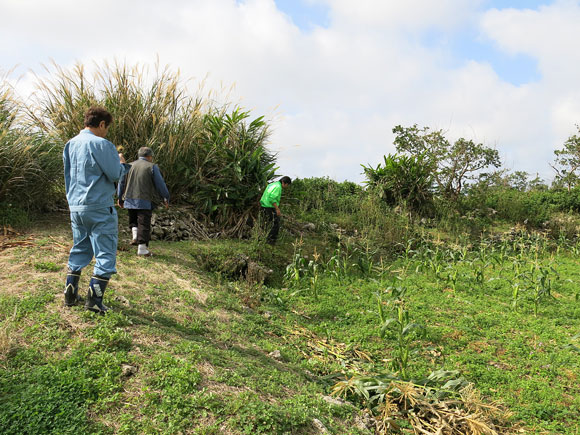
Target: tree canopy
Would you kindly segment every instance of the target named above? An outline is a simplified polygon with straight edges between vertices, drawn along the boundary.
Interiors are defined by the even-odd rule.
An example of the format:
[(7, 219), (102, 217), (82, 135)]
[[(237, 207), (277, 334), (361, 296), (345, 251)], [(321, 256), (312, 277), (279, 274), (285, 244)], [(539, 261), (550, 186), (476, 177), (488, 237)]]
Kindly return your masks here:
[(428, 127), (419, 128), (416, 124), (410, 127), (403, 127), (399, 125), (392, 129), (396, 136), (394, 142), (398, 152), (418, 156), (424, 156), (427, 162), (433, 169), (433, 176), (438, 192), (451, 200), (458, 198), (467, 181), (476, 179), (480, 170), (493, 166), (497, 168), (501, 164), (498, 151), (494, 149), (468, 139), (460, 138), (453, 143), (446, 139), (442, 130), (432, 130)]

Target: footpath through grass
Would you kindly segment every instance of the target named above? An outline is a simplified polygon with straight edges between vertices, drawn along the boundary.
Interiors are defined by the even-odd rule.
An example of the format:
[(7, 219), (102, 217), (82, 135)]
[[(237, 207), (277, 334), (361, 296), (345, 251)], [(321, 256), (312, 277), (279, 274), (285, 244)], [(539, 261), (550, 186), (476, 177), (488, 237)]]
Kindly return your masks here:
[[(350, 392), (347, 404), (328, 398), (336, 383), (349, 378), (397, 370), (397, 333), (388, 327), (381, 338), (380, 303), (388, 318), (394, 305), (388, 295), (404, 288), (404, 305), (410, 321), (423, 325), (426, 333), (412, 337), (407, 370), (416, 379), (438, 369), (456, 370), (481, 393), (483, 402), (497, 402), (510, 413), (508, 424), (521, 433), (572, 434), (580, 433), (580, 343), (573, 337), (580, 332), (577, 256), (569, 249), (548, 253), (537, 265), (532, 279), (528, 261), (516, 275), (514, 258), (474, 253), (451, 258), (431, 247), (429, 252), (409, 249), (393, 262), (379, 262), (371, 256), (341, 256), (314, 237), (297, 250), (288, 239), (271, 251), (250, 241), (152, 243), (156, 256), (150, 259), (137, 258), (123, 240), (118, 260), (119, 274), (113, 278), (106, 299), (114, 312), (101, 318), (78, 307), (67, 309), (62, 306), (62, 284), (71, 236), (65, 218), (59, 225), (34, 229), (34, 235), (21, 237), (22, 243), (0, 252), (0, 433), (76, 433), (311, 434), (320, 433), (353, 434), (371, 433), (372, 421), (364, 418), (365, 399)], [(274, 270), (267, 286), (253, 285), (224, 272), (232, 258), (246, 255)], [(548, 297), (525, 284), (540, 283), (542, 274), (551, 279)], [(90, 269), (81, 278), (83, 289), (88, 284)], [(399, 420), (401, 431), (412, 430)], [(556, 272), (546, 272), (548, 263)]]

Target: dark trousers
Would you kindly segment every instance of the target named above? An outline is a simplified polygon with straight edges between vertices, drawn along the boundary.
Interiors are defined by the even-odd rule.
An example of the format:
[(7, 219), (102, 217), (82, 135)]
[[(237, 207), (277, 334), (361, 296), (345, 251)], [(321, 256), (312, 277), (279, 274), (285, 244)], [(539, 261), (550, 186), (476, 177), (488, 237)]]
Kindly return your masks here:
[(277, 239), (280, 226), (280, 217), (276, 213), (276, 209), (271, 207), (262, 207), (262, 212), (265, 217), (265, 221), (272, 226), (267, 237), (267, 242), (273, 244), (275, 243)]
[(128, 209), (129, 219), (129, 228), (137, 227), (137, 240), (138, 244), (144, 244), (148, 246), (149, 242), (151, 238), (151, 226), (152, 210), (144, 209)]

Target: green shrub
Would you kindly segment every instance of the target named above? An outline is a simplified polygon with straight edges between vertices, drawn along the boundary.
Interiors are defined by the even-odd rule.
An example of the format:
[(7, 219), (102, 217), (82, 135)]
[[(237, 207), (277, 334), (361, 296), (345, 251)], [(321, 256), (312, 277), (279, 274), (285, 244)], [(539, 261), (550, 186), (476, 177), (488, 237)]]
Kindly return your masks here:
[(294, 180), (291, 185), (283, 200), (291, 204), (298, 213), (311, 213), (317, 211), (322, 211), (328, 213), (352, 213), (358, 210), (361, 198), (364, 194), (363, 188), (359, 185), (350, 181), (338, 182), (327, 177), (314, 177)]
[(27, 211), (20, 208), (11, 203), (6, 202), (2, 202), (0, 205), (0, 226), (11, 226), (17, 228), (22, 228), (28, 226), (30, 223), (29, 215)]
[(580, 219), (579, 214), (556, 212), (543, 224), (550, 232), (553, 238), (557, 239), (561, 238), (570, 239), (576, 239), (580, 234)]
[(424, 215), (432, 213), (433, 203), (433, 166), (424, 155), (415, 156), (399, 155), (389, 155), (384, 157), (384, 167), (380, 164), (375, 168), (363, 165), (367, 186), (373, 190), (379, 198), (391, 206), (406, 205), (410, 210)]
[(574, 188), (569, 192), (561, 189), (539, 190), (522, 191), (511, 187), (504, 187), (500, 186), (488, 187), (474, 186), (462, 200), (458, 208), (462, 214), (470, 214), (480, 217), (487, 217), (491, 220), (500, 219), (515, 223), (526, 223), (531, 226), (538, 227), (548, 222), (554, 213), (580, 212), (580, 187)]

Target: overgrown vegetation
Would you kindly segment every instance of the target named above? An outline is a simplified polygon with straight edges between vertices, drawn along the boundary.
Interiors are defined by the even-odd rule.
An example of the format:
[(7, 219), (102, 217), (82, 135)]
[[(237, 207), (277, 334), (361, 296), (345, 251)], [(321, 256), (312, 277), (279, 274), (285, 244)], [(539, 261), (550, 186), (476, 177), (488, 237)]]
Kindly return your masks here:
[(376, 195), (392, 207), (401, 205), (420, 215), (432, 215), (433, 209), (433, 163), (425, 154), (417, 155), (404, 155), (398, 156), (394, 155), (384, 156), (384, 167), (380, 164), (375, 168), (363, 166), (364, 172), (367, 179), (366, 185), (375, 191)]
[[(3, 331), (0, 335), (1, 395), (0, 426), (5, 433), (72, 431), (84, 433), (316, 433), (322, 425), (332, 434), (411, 433), (418, 428), (432, 432), (480, 434), (537, 433), (574, 434), (578, 429), (577, 338), (580, 322), (577, 263), (579, 242), (566, 238), (556, 239), (520, 227), (474, 240), (410, 224), (408, 237), (393, 250), (362, 238), (361, 233), (324, 223), (360, 217), (329, 212), (300, 236), (290, 221), (284, 227), (279, 245), (273, 250), (259, 242), (260, 233), (248, 240), (216, 240), (201, 242), (154, 242), (158, 254), (153, 262), (136, 258), (122, 240), (118, 274), (112, 282), (109, 300), (114, 312), (102, 318), (82, 310), (62, 308), (61, 284), (69, 237), (66, 222), (49, 231), (36, 227), (37, 238), (2, 251), (0, 317)], [(258, 284), (240, 267), (241, 259), (275, 271)], [(374, 218), (379, 227), (392, 218), (385, 216)]]
[(28, 221), (26, 211), (33, 209), (43, 209), (58, 200), (59, 182), (62, 178), (60, 158), (56, 153), (54, 143), (47, 139), (30, 128), (20, 123), (23, 112), (23, 107), (15, 98), (12, 90), (3, 80), (0, 84), (0, 224), (24, 224)]
[[(578, 257), (580, 253), (580, 189), (572, 176), (563, 177), (551, 186), (525, 173), (500, 170), (497, 151), (463, 138), (450, 143), (442, 132), (419, 126), (395, 127), (397, 154), (386, 156), (378, 167), (365, 166), (366, 186), (323, 178), (296, 179), (284, 193), (284, 223), (277, 247), (263, 244), (264, 230), (254, 219), (260, 191), (274, 175), (275, 156), (267, 150), (268, 123), (240, 108), (218, 107), (190, 95), (177, 74), (157, 68), (151, 77), (143, 67), (104, 66), (89, 78), (81, 65), (69, 71), (56, 67), (52, 78), (41, 84), (33, 107), (22, 108), (6, 87), (0, 100), (0, 219), (0, 432), (5, 433), (45, 433), (344, 434), (439, 433), (444, 434), (579, 433), (578, 342), (580, 322)], [(118, 275), (112, 279), (107, 298), (114, 311), (105, 317), (62, 305), (62, 285), (71, 232), (62, 215), (49, 215), (48, 220), (32, 223), (28, 210), (42, 210), (63, 200), (60, 155), (64, 142), (82, 128), (82, 112), (93, 103), (105, 105), (116, 117), (109, 137), (129, 156), (144, 144), (153, 148), (176, 202), (196, 212), (201, 225), (213, 226), (211, 234), (238, 238), (174, 242), (154, 241), (157, 255), (149, 260), (134, 257), (122, 226)], [(35, 235), (17, 235), (7, 225), (32, 224)], [(574, 152), (572, 136), (558, 157)], [(574, 165), (572, 160), (558, 160), (559, 165)], [(80, 284), (86, 287), (88, 270)]]
[[(55, 64), (47, 69), (48, 77), (37, 82), (37, 91), (27, 106), (16, 100), (6, 80), (2, 80), (0, 92), (0, 199), (4, 224), (24, 224), (30, 212), (64, 207), (61, 154), (64, 143), (83, 129), (83, 113), (91, 104), (101, 104), (113, 113), (114, 121), (108, 137), (131, 161), (141, 145), (151, 147), (162, 170), (175, 203), (190, 206), (202, 224), (213, 225), (214, 232), (227, 236), (248, 236), (257, 211), (257, 201), (263, 188), (275, 175), (275, 155), (267, 149), (269, 126), (263, 116), (254, 117), (245, 109), (226, 103), (218, 106), (212, 98), (192, 93), (178, 73), (167, 68), (105, 63), (89, 73), (81, 63), (68, 70)], [(498, 220), (538, 227), (547, 224), (555, 214), (580, 211), (580, 201), (576, 186), (577, 137), (572, 135), (556, 153), (555, 168), (558, 174), (551, 187), (521, 171), (511, 173), (501, 170), (498, 151), (463, 137), (451, 143), (442, 131), (413, 125), (412, 127), (394, 126), (396, 154), (385, 156), (383, 165), (362, 167), (366, 178), (366, 189), (350, 182), (336, 183), (323, 179), (300, 182), (293, 190), (303, 213), (315, 214), (330, 210), (355, 212), (362, 219), (355, 224), (365, 231), (379, 208), (374, 202), (384, 202), (388, 209), (398, 206), (403, 214), (431, 219), (447, 228), (465, 226), (460, 222), (464, 216), (475, 221), (474, 233)], [(304, 198), (303, 187), (307, 187), (312, 198)]]
[(267, 150), (268, 125), (262, 116), (252, 119), (249, 112), (239, 107), (218, 106), (209, 98), (191, 95), (178, 73), (156, 66), (151, 73), (148, 68), (138, 65), (131, 67), (125, 64), (103, 65), (89, 75), (83, 65), (79, 64), (69, 71), (53, 64), (49, 78), (38, 81), (38, 89), (29, 107), (19, 106), (7, 92), (2, 93), (0, 123), (2, 144), (1, 167), (4, 171), (0, 202), (10, 202), (6, 190), (13, 197), (26, 199), (18, 207), (40, 209), (53, 201), (54, 195), (46, 196), (47, 192), (56, 191), (58, 201), (62, 204), (62, 150), (65, 143), (82, 129), (84, 112), (90, 105), (102, 105), (112, 113), (114, 118), (108, 137), (130, 161), (136, 158), (138, 147), (148, 146), (153, 149), (175, 203), (188, 204), (197, 212), (199, 220), (215, 226), (223, 235), (238, 236), (247, 233), (246, 222), (256, 214), (256, 203), (264, 187), (275, 174), (275, 156)]

